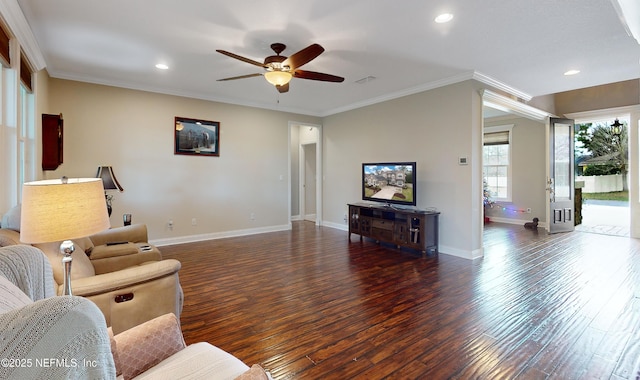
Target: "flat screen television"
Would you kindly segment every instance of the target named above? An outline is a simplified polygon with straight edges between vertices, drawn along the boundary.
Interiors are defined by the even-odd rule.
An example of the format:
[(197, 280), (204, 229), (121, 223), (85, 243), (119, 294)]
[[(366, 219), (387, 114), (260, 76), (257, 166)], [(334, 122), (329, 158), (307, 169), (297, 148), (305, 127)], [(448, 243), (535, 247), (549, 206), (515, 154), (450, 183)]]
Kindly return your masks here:
[(362, 163), (362, 199), (368, 201), (382, 202), (382, 203), (412, 206), (416, 206), (416, 162), (386, 162), (381, 163)]

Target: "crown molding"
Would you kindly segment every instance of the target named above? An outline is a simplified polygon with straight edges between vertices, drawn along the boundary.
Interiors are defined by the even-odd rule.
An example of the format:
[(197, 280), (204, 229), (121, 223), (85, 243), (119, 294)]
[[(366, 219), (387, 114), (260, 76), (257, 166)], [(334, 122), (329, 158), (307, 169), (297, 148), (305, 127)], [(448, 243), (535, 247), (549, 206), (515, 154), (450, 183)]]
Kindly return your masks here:
[[(474, 80), (524, 100), (531, 100), (531, 96), (479, 72), (471, 71), (462, 73), (458, 75), (431, 82), (399, 91), (359, 102), (325, 111), (314, 111), (292, 107), (272, 106), (223, 97), (214, 97), (208, 94), (193, 93), (169, 90), (165, 89), (139, 85), (126, 82), (105, 81), (89, 76), (83, 76), (50, 70), (48, 75), (55, 78), (115, 87), (197, 99), (250, 107), (317, 117), (324, 117), (368, 106), (427, 91), (470, 80)], [(513, 106), (509, 110), (519, 109), (520, 105), (539, 112), (543, 112), (517, 101), (490, 92), (507, 100), (502, 102), (512, 102)], [(537, 115), (535, 111), (522, 111), (527, 115)], [(534, 119), (540, 116), (533, 116)], [(501, 109), (497, 106), (493, 108)], [(532, 116), (525, 116), (531, 118)]]
[(19, 5), (16, 0), (2, 0), (0, 3), (0, 15), (10, 31), (18, 41), (21, 47), (32, 66), (33, 71), (40, 71), (46, 67), (46, 63), (44, 58), (30, 27)]
[(476, 80), (482, 83), (501, 91), (514, 96), (525, 101), (530, 101), (533, 97), (533, 96), (508, 85), (484, 74), (476, 71), (474, 71), (473, 74), (472, 79)]
[(636, 0), (611, 0), (611, 2), (618, 15), (619, 19), (627, 34), (635, 39), (638, 44), (640, 44), (640, 17), (637, 16), (640, 14), (640, 3)]
[(153, 93), (163, 95), (202, 100), (261, 109), (298, 114), (309, 116), (321, 117), (320, 113), (315, 113), (306, 109), (301, 109), (293, 107), (273, 106), (225, 97), (216, 97), (209, 94), (183, 91), (177, 91), (170, 89), (159, 87), (147, 86), (121, 81), (106, 81), (89, 76), (70, 74), (52, 70), (47, 73), (53, 78), (92, 84)]
[(468, 80), (475, 80), (486, 85), (527, 101), (531, 100), (532, 96), (528, 94), (479, 72), (475, 71), (469, 71), (461, 74), (428, 83), (378, 97), (365, 100), (361, 102), (353, 103), (349, 105), (329, 110), (319, 116), (329, 116), (335, 114), (360, 108), (371, 105), (430, 90), (462, 82)]
[(324, 113), (320, 116), (328, 116), (376, 104), (406, 96), (415, 94), (426, 91), (469, 80), (473, 77), (472, 72), (467, 72), (459, 75), (413, 87), (392, 93), (358, 102), (342, 107), (335, 108)]
[(481, 91), (484, 105), (496, 109), (514, 114), (534, 120), (543, 121), (553, 115), (549, 113), (530, 106), (526, 104), (496, 93), (486, 89)]

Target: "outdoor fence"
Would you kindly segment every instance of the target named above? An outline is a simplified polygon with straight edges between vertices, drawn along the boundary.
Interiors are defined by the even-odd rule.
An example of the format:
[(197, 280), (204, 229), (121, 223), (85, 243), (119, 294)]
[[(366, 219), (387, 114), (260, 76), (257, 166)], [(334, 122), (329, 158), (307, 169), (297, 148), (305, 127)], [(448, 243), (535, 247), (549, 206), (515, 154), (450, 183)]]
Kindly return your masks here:
[(623, 176), (620, 174), (616, 174), (614, 175), (592, 176), (577, 176), (575, 181), (584, 181), (584, 186), (582, 189), (582, 193), (600, 193), (622, 191), (623, 189)]

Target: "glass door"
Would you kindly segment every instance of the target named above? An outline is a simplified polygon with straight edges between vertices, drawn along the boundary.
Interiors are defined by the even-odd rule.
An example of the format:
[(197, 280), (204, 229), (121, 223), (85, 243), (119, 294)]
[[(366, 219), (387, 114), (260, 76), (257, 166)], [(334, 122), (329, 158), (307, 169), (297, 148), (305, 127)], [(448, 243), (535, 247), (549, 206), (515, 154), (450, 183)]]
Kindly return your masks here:
[(574, 187), (575, 183), (574, 174), (574, 120), (568, 119), (550, 118), (548, 134), (549, 152), (549, 161), (547, 178), (548, 210), (548, 232), (553, 233), (574, 231)]

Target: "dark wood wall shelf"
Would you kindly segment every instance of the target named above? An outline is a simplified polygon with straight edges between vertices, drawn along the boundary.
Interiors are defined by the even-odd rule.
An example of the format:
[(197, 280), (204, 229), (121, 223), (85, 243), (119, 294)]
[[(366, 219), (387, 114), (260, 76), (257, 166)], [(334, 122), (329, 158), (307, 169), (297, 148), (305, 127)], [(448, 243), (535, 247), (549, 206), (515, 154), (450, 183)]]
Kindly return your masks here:
[(424, 258), (427, 254), (434, 254), (438, 252), (438, 237), (439, 231), (438, 220), (440, 212), (415, 209), (406, 209), (383, 205), (360, 203), (348, 204), (349, 210), (349, 237), (353, 234), (359, 234), (361, 242), (364, 237), (368, 237), (380, 242), (395, 244), (397, 248), (404, 247), (421, 251)]

